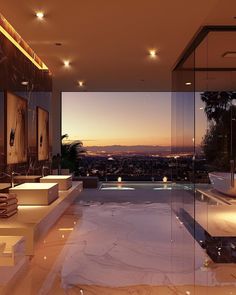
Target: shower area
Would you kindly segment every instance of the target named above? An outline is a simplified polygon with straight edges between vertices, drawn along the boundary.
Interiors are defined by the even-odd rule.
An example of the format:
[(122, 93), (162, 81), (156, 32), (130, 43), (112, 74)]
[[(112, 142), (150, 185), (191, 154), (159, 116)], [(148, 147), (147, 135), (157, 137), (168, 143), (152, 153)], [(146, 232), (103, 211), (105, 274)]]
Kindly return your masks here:
[[(187, 237), (179, 237), (172, 230), (173, 253), (182, 253), (182, 264), (176, 272), (184, 271), (192, 274), (189, 283), (194, 286), (194, 294), (208, 294), (211, 288), (219, 287), (227, 282), (229, 289), (234, 283), (234, 279), (230, 278), (229, 268), (236, 265), (236, 193), (235, 172), (236, 150), (236, 26), (207, 26), (200, 29), (181, 55), (172, 72), (172, 127), (172, 153), (176, 159), (188, 159), (189, 168), (186, 174), (186, 181), (192, 189), (172, 194), (172, 226), (178, 222), (181, 226), (185, 226), (193, 239), (187, 241)], [(180, 238), (183, 245), (188, 245), (187, 249), (177, 247)], [(199, 258), (199, 250), (204, 252), (204, 258)], [(189, 250), (191, 259), (186, 260), (186, 254)], [(219, 270), (225, 273), (225, 277), (219, 274)], [(181, 168), (184, 172), (185, 167), (178, 167), (179, 171)], [(212, 270), (218, 267), (218, 273)], [(173, 181), (179, 180), (177, 176)]]

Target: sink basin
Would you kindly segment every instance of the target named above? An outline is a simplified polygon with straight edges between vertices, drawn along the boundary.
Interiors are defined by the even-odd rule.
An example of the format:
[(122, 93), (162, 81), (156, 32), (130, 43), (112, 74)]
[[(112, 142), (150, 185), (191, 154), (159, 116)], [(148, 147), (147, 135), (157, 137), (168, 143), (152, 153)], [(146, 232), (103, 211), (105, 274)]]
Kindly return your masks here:
[(51, 203), (56, 199), (58, 198), (58, 184), (54, 183), (25, 183), (9, 189), (10, 194), (11, 193), (15, 193), (17, 194), (18, 204), (21, 205), (47, 205)]
[(72, 176), (70, 175), (50, 175), (40, 178), (40, 183), (57, 183), (59, 187), (59, 190), (67, 190), (72, 187)]

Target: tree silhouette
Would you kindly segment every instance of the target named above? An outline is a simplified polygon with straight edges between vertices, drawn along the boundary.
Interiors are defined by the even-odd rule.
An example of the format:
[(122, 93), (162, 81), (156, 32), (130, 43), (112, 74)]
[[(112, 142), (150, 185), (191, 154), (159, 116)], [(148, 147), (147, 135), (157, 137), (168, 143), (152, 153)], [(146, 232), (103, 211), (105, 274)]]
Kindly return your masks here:
[(63, 142), (63, 140), (68, 138), (68, 136), (69, 135), (65, 134), (61, 136), (61, 167), (64, 169), (70, 169), (70, 172), (74, 172), (77, 170), (78, 166), (78, 162), (81, 155), (86, 153), (86, 150), (83, 146), (83, 145), (82, 141), (78, 140), (71, 142)]
[(207, 118), (209, 122), (209, 126), (206, 134), (203, 140), (202, 145), (208, 164), (215, 170), (229, 170), (229, 163), (230, 159), (235, 159), (236, 153), (235, 145), (236, 141), (234, 129), (236, 128), (234, 119), (236, 116), (236, 109), (234, 105), (234, 101), (236, 98), (236, 92), (228, 92), (224, 91), (220, 92), (208, 92), (201, 93), (201, 98), (205, 105), (204, 111), (205, 111)]

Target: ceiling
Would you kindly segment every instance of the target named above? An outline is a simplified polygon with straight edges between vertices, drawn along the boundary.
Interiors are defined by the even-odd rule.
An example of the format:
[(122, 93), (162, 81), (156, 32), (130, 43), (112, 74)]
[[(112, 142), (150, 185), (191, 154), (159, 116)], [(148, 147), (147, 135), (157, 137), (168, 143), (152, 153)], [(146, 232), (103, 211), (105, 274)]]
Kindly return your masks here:
[[(33, 0), (0, 0), (0, 11), (49, 68), (53, 75), (55, 90), (67, 91), (169, 91), (171, 87), (171, 71), (183, 50), (190, 41), (201, 25), (236, 25), (236, 0), (180, 0), (176, 1), (170, 0), (108, 0), (92, 1), (72, 0), (68, 1), (58, 0), (37, 1)], [(41, 21), (37, 20), (34, 13), (39, 10), (45, 11), (45, 19)], [(148, 55), (148, 50), (154, 48), (158, 51), (157, 59), (151, 59)], [(72, 65), (68, 68), (63, 67), (63, 60), (69, 60)], [(82, 88), (78, 87), (78, 80), (85, 80), (86, 86)], [(56, 46), (55, 42), (60, 42), (63, 46)]]
[(195, 67), (200, 68), (236, 68), (236, 53), (234, 57), (224, 57), (225, 52), (236, 52), (236, 32), (210, 32), (204, 39), (196, 49), (195, 52)]

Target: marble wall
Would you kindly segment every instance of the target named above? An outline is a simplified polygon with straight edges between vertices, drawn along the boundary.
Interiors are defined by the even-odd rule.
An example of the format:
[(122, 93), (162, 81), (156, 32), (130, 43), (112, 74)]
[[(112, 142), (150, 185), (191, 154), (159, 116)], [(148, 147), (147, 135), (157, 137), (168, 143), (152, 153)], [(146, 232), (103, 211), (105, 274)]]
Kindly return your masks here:
[[(43, 164), (37, 162), (36, 122), (36, 110), (37, 106), (41, 107), (47, 110), (50, 115), (51, 109), (52, 81), (51, 73), (47, 70), (40, 70), (18, 49), (0, 32), (0, 115), (0, 172), (14, 169), (14, 171), (23, 171), (27, 172), (30, 164), (32, 171), (38, 168)], [(5, 135), (6, 129), (5, 122), (6, 118), (5, 105), (5, 95), (7, 91), (15, 94), (27, 100), (28, 104), (28, 158), (27, 163), (19, 164), (15, 164), (9, 168), (6, 163), (6, 144)], [(50, 151), (51, 149), (51, 127), (50, 129)]]

